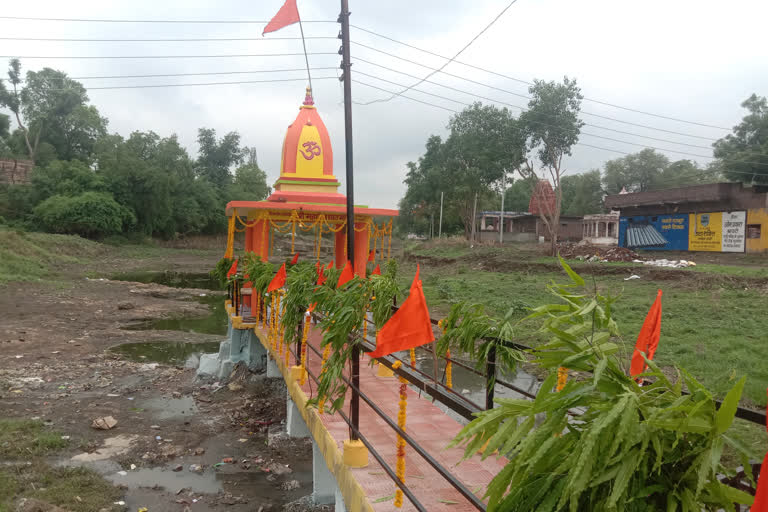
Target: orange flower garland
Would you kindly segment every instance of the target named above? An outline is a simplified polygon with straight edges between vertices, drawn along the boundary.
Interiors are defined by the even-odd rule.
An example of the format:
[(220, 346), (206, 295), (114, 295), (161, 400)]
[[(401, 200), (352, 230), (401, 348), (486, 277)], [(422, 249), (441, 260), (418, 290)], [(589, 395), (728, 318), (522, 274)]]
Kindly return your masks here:
[[(399, 391), (398, 427), (405, 432), (406, 424), (407, 394), (407, 380), (401, 376), (397, 376), (400, 382)], [(398, 433), (396, 444), (397, 449), (396, 474), (401, 483), (405, 483), (405, 441)], [(401, 508), (403, 504), (403, 491), (398, 487), (395, 493), (394, 504), (396, 508)], [(401, 367), (402, 362), (398, 360), (393, 364), (392, 368), (397, 369)]]
[[(320, 376), (321, 378), (326, 369), (325, 368), (325, 364), (327, 360), (330, 355), (330, 347), (331, 349), (330, 343), (325, 346), (323, 352), (321, 366)], [(318, 411), (321, 415), (324, 411), (325, 397), (320, 397), (318, 405)]]
[(568, 378), (568, 369), (564, 367), (559, 367), (557, 373), (557, 382), (556, 389), (559, 393), (565, 386)]
[(307, 343), (308, 335), (311, 324), (310, 320), (312, 315), (307, 311), (305, 318), (303, 333), (301, 342), (300, 355), (300, 365), (302, 369), (300, 381), (301, 386), (305, 385), (307, 372), (306, 371)]

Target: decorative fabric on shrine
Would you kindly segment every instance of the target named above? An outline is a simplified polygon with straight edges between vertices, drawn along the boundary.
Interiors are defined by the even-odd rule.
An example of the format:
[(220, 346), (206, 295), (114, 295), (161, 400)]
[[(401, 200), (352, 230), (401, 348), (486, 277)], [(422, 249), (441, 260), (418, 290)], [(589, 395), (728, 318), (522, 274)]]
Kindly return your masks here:
[(285, 285), (287, 276), (285, 263), (283, 263), (278, 271), (270, 283), (267, 290), (270, 293), (276, 290), (281, 288)]
[(551, 185), (548, 180), (539, 180), (535, 187), (530, 198), (528, 212), (534, 214), (541, 214), (548, 215), (554, 212), (556, 203), (555, 194)]
[(395, 314), (387, 321), (378, 334), (376, 349), (367, 355), (373, 358), (386, 356), (394, 352), (417, 347), (434, 340), (431, 322), (419, 275), (420, 268), (417, 264), (417, 270), (412, 283), (409, 295)]
[(227, 242), (224, 258), (230, 259), (233, 257), (234, 245), (235, 221), (235, 215), (234, 215), (228, 219), (228, 223)]
[(654, 356), (659, 343), (660, 337), (661, 320), (662, 306), (661, 302), (662, 294), (662, 290), (658, 290), (656, 299), (651, 307), (639, 333), (634, 352), (632, 357), (630, 369), (630, 375), (635, 376), (639, 375), (645, 371), (646, 364), (641, 354), (645, 352), (647, 359), (652, 360)]

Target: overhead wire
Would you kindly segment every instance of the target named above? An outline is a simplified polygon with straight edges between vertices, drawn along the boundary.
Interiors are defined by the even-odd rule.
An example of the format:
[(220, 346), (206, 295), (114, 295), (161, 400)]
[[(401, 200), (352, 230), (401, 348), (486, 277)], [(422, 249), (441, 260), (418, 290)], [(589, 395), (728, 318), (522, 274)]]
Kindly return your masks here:
[[(722, 127), (716, 125), (683, 119), (624, 106), (604, 101), (591, 98), (585, 96), (583, 100), (631, 112), (677, 122), (700, 126), (710, 128), (731, 131), (731, 128)], [(407, 47), (444, 59), (450, 59), (448, 57), (426, 49), (393, 38), (359, 26), (352, 24), (353, 28)], [(452, 59), (453, 62), (510, 80), (527, 85), (533, 85), (533, 82), (504, 74), (478, 66)]]
[(402, 94), (416, 87), (435, 74), (441, 71), (457, 58), (465, 51), (481, 36), (503, 16), (518, 0), (513, 0), (497, 15), (477, 34), (452, 57), (438, 69), (432, 71), (423, 78), (414, 84), (404, 87), (404, 89), (397, 93), (392, 94), (389, 98), (383, 99), (378, 99), (365, 103), (369, 104), (389, 101)]
[[(127, 85), (105, 86), (88, 87), (88, 91), (95, 90), (131, 89), (167, 88), (176, 87), (199, 86), (222, 85), (257, 84), (258, 83), (273, 83), (286, 82), (307, 81), (305, 76), (300, 78), (271, 79), (263, 80), (237, 81), (219, 82), (184, 83), (172, 84), (149, 84)], [(338, 78), (335, 76), (323, 76), (317, 78), (317, 80), (334, 79)], [(48, 89), (54, 91), (64, 91), (71, 90), (71, 88), (63, 88), (59, 89)], [(300, 71), (306, 71), (304, 68)]]
[[(264, 54), (222, 54), (200, 55), (137, 55), (122, 56), (118, 55), (100, 56), (28, 56), (0, 55), (0, 58), (37, 59), (103, 59), (107, 60), (112, 59), (180, 59), (203, 58), (235, 58), (258, 57), (275, 57), (298, 56), (306, 55), (302, 52), (300, 53), (286, 53)], [(337, 52), (308, 52), (307, 55), (337, 55)]]
[[(168, 73), (154, 74), (132, 75), (108, 75), (96, 76), (52, 77), (52, 79), (69, 80), (113, 79), (138, 78), (151, 78), (170, 77), (193, 76), (235, 75), (242, 74), (274, 73), (283, 72), (306, 72), (306, 67), (300, 68), (280, 69), (241, 71), (198, 72), (196, 73)], [(328, 67), (312, 67), (309, 69), (313, 71), (328, 70), (333, 70), (338, 69), (334, 66)], [(8, 80), (0, 78), (0, 81)], [(21, 79), (21, 84), (25, 81)]]
[[(31, 21), (77, 22), (114, 23), (128, 23), (167, 24), (266, 24), (271, 20), (245, 20), (241, 19), (235, 20), (199, 20), (189, 19), (185, 20), (181, 19), (107, 19), (85, 18), (68, 18), (36, 17), (9, 16), (1, 15), (0, 19)], [(302, 20), (302, 23), (337, 23), (336, 20)]]
[[(266, 38), (262, 37), (240, 38), (49, 38), (27, 37), (9, 37), (1, 36), (0, 40), (21, 41), (56, 42), (227, 42), (250, 41), (257, 41), (261, 42), (287, 40), (301, 40), (301, 37), (272, 37)], [(303, 39), (319, 40), (326, 39), (338, 39), (334, 36), (307, 36)]]
[[(628, 125), (656, 131), (678, 135), (711, 141), (717, 140), (716, 138), (701, 136), (652, 126), (623, 120), (605, 115), (597, 114), (582, 110), (581, 114), (587, 115)], [(352, 44), (371, 50), (408, 63), (430, 69), (437, 69), (417, 61), (412, 60), (356, 41), (351, 41)], [(523, 95), (519, 93), (482, 84), (513, 95), (525, 98), (531, 100), (530, 96)], [(442, 74), (446, 74), (453, 77), (462, 78), (456, 75), (449, 74), (444, 71), (441, 71)]]

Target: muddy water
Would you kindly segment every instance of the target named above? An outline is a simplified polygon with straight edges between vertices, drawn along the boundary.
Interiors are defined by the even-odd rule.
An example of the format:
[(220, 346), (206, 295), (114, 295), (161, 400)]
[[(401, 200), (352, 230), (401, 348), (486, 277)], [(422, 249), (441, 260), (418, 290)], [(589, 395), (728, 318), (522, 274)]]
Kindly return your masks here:
[(134, 272), (122, 273), (111, 276), (110, 279), (120, 281), (126, 281), (146, 283), (154, 283), (177, 288), (194, 288), (212, 290), (220, 290), (221, 287), (217, 279), (206, 273), (188, 273), (169, 271), (154, 272), (152, 271), (138, 271)]
[(120, 344), (108, 350), (113, 353), (137, 362), (153, 362), (190, 368), (196, 368), (198, 364), (200, 355), (210, 353), (216, 353), (219, 349), (219, 342), (188, 343), (182, 342), (143, 342)]

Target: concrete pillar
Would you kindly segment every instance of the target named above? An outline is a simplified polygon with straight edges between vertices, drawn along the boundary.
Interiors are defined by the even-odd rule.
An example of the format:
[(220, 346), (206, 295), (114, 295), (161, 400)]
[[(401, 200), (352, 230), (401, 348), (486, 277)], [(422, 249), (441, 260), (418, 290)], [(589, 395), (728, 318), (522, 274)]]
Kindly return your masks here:
[(313, 502), (317, 505), (335, 504), (336, 500), (336, 494), (338, 487), (335, 478), (328, 468), (325, 459), (317, 446), (317, 442), (313, 442)]
[(301, 438), (305, 438), (310, 436), (310, 433), (306, 424), (297, 407), (291, 398), (290, 394), (288, 392), (286, 404), (287, 404), (286, 429), (287, 433), (290, 437)]
[(335, 493), (335, 508), (334, 512), (346, 512), (346, 509), (343, 496), (340, 490), (337, 485)]
[(245, 243), (244, 252), (252, 252), (253, 250), (254, 226), (247, 226), (245, 229)]
[(366, 269), (368, 257), (368, 248), (369, 232), (367, 228), (362, 229), (365, 224), (359, 223), (355, 223), (355, 229), (361, 229), (360, 231), (355, 231), (354, 240), (354, 261), (355, 259), (354, 270), (355, 274), (362, 278), (366, 278)]
[(335, 264), (337, 268), (343, 268), (346, 263), (347, 259), (346, 252), (346, 228), (335, 233)]
[(266, 374), (267, 378), (282, 378), (282, 374), (279, 369), (275, 361), (271, 357), (267, 356)]

